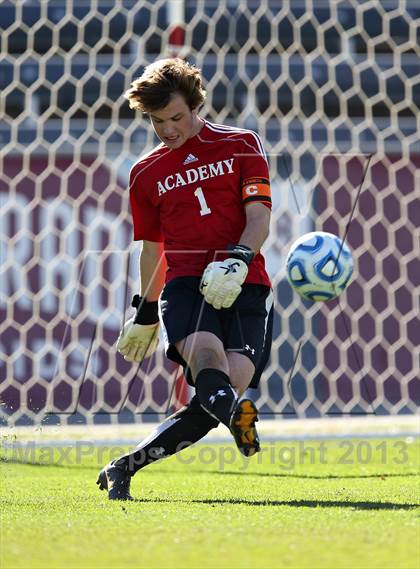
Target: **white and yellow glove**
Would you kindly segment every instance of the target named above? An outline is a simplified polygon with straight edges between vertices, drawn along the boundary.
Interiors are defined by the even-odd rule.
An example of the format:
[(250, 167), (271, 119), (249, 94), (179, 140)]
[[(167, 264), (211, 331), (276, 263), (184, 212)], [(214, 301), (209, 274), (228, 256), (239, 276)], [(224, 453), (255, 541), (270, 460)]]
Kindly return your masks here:
[(226, 308), (230, 308), (237, 298), (242, 290), (242, 286), (248, 274), (248, 265), (252, 261), (254, 254), (250, 248), (240, 245), (236, 245), (229, 250), (230, 256), (224, 261), (220, 261), (209, 263), (206, 268), (201, 279), (200, 286), (200, 291), (207, 302), (217, 309)]
[(140, 362), (149, 357), (156, 351), (159, 341), (159, 322), (157, 302), (147, 302), (138, 295), (134, 295), (131, 305), (137, 309), (136, 315), (125, 323), (123, 328), (120, 333), (116, 345), (118, 352), (122, 354), (127, 361)]

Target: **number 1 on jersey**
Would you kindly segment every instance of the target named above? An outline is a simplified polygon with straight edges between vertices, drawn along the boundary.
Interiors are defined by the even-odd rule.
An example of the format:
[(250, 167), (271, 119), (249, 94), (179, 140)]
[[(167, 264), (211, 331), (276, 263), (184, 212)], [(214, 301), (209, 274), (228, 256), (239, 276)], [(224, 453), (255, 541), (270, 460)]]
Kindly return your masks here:
[(194, 191), (194, 195), (198, 198), (200, 205), (200, 215), (202, 216), (207, 215), (211, 213), (211, 209), (209, 208), (207, 204), (201, 187), (199, 187)]

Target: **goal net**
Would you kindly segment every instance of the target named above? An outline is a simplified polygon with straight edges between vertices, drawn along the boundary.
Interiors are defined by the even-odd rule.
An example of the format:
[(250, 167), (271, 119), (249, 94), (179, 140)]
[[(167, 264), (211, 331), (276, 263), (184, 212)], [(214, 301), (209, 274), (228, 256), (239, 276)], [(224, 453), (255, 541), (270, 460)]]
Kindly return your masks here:
[[(140, 366), (131, 365), (116, 353), (115, 342), (138, 282), (138, 246), (133, 243), (127, 192), (128, 171), (137, 158), (156, 143), (151, 127), (131, 112), (121, 94), (149, 62), (175, 52), (202, 68), (208, 96), (202, 115), (212, 121), (256, 130), (264, 141), (270, 164), (273, 193), (272, 233), (264, 248), (275, 294), (274, 338), (270, 360), (254, 398), (264, 418), (341, 415), (415, 413), (419, 405), (419, 283), (420, 91), (419, 68), (420, 8), (416, 0), (210, 0), (102, 1), (82, 2), (58, 0), (12, 2), (0, 1), (2, 54), (0, 58), (1, 225), (0, 314), (1, 349), (0, 415), (4, 424), (143, 422), (160, 418), (185, 400), (187, 394), (178, 369), (160, 351)], [(355, 276), (343, 296), (326, 304), (302, 302), (286, 283), (284, 260), (291, 242), (303, 233), (314, 229), (329, 231), (346, 238), (355, 258)]]

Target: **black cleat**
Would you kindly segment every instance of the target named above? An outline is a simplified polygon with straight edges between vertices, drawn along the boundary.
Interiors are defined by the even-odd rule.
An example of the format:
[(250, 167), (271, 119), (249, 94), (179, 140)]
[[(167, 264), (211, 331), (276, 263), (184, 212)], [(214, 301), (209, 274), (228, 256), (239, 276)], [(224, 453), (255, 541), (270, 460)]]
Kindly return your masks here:
[(260, 446), (259, 439), (255, 424), (258, 420), (258, 412), (252, 400), (248, 399), (243, 399), (238, 404), (234, 412), (230, 422), (230, 429), (238, 448), (243, 455), (249, 457), (260, 451)]
[(122, 467), (115, 464), (116, 461), (112, 461), (100, 471), (96, 484), (99, 485), (99, 490), (108, 490), (108, 496), (110, 500), (133, 500), (133, 498), (130, 494), (131, 475)]

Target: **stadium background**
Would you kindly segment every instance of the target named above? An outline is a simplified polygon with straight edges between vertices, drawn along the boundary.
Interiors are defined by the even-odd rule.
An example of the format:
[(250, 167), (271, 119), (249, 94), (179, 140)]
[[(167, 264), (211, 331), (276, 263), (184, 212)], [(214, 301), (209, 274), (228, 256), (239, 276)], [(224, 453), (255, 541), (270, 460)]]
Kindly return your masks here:
[[(0, 86), (2, 91), (0, 116), (2, 237), (1, 248), (1, 420), (9, 425), (142, 422), (160, 419), (187, 396), (178, 371), (159, 353), (137, 369), (117, 355), (113, 347), (137, 281), (138, 248), (133, 243), (127, 192), (128, 171), (137, 158), (157, 142), (149, 125), (131, 112), (121, 94), (148, 63), (176, 52), (202, 69), (208, 94), (202, 115), (212, 121), (252, 129), (261, 134), (269, 156), (274, 198), (272, 230), (265, 252), (276, 295), (275, 335), (270, 362), (260, 389), (253, 395), (265, 418), (396, 414), (416, 412), (420, 401), (419, 360), (419, 201), (420, 9), (415, 1), (338, 0), (148, 1), (49, 1), (0, 2), (1, 51)], [(353, 282), (341, 298), (325, 305), (306, 304), (294, 295), (285, 279), (284, 256), (295, 237), (314, 228), (330, 231), (346, 238), (354, 253), (356, 269)]]

